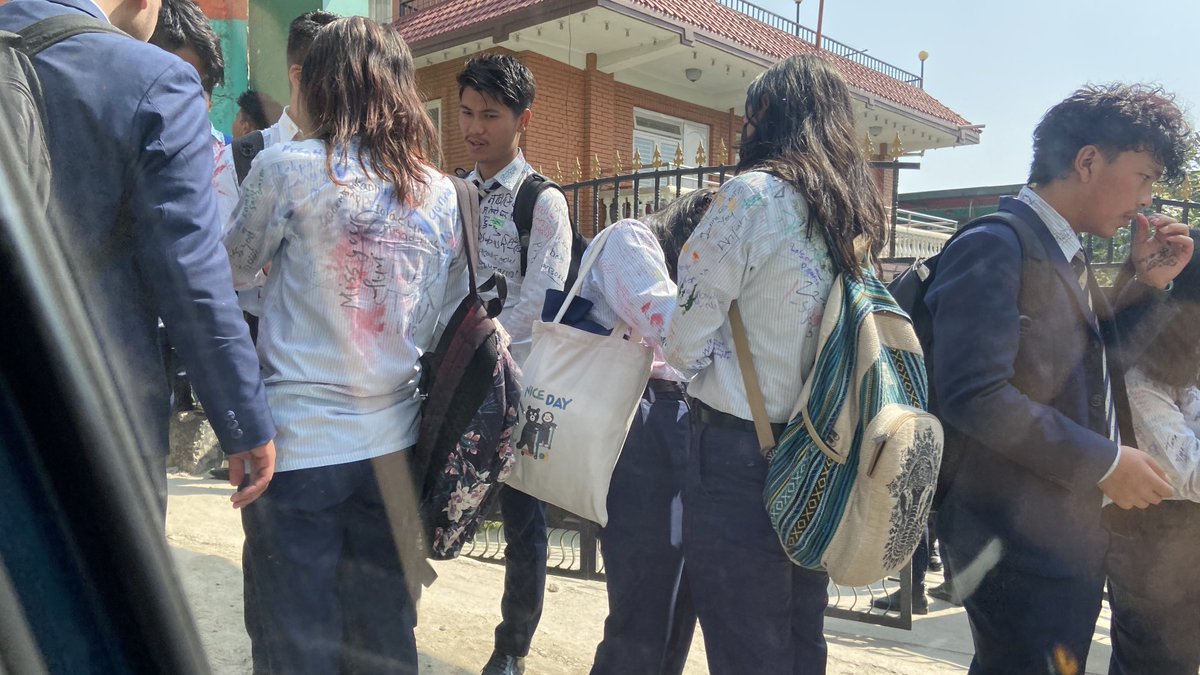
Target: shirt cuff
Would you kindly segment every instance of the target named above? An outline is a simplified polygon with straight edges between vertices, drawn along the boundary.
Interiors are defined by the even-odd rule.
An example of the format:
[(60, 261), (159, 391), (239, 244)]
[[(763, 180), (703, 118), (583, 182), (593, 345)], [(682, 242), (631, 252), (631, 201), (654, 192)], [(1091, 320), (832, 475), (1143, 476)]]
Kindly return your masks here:
[(1119, 462), (1121, 455), (1121, 448), (1118, 444), (1116, 455), (1113, 462), (1109, 468), (1105, 473), (1100, 479), (1097, 483), (1101, 483), (1109, 477), (1115, 470)]

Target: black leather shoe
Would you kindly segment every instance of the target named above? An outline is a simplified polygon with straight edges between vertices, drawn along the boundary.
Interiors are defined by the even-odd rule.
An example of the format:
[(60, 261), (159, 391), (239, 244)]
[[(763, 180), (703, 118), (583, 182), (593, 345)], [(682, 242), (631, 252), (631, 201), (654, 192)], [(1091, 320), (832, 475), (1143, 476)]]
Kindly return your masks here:
[(940, 557), (936, 552), (929, 557), (928, 569), (935, 572), (941, 572), (943, 569), (943, 563)]
[(229, 480), (229, 467), (219, 467), (210, 470), (209, 475), (211, 478), (225, 481)]
[[(902, 609), (900, 598), (900, 592), (897, 591), (882, 598), (875, 600), (872, 604), (873, 607), (884, 610), (900, 612)], [(912, 613), (916, 615), (926, 615), (929, 611), (928, 599), (926, 596), (923, 588), (915, 588), (912, 600)]]
[(522, 675), (525, 669), (524, 658), (505, 654), (498, 651), (494, 651), (482, 670), (481, 675)]
[(952, 582), (948, 581), (929, 589), (928, 594), (930, 596), (947, 602), (956, 606), (962, 606), (962, 602), (953, 588)]

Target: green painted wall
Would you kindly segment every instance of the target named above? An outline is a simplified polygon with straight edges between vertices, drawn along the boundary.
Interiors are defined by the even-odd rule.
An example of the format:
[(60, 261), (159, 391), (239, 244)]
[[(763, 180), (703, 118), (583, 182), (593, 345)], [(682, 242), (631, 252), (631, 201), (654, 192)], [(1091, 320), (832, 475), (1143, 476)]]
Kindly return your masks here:
[(230, 133), (233, 121), (237, 111), (236, 100), (248, 87), (247, 36), (248, 27), (246, 21), (231, 19), (213, 19), (209, 21), (220, 39), (225, 63), (224, 84), (213, 91), (210, 119), (217, 129), (225, 133)]
[(321, 0), (254, 0), (249, 7), (249, 25), (248, 58), (250, 87), (266, 93), (285, 106), (289, 100), (286, 54), (288, 24), (297, 16), (306, 12), (322, 8)]
[(339, 15), (346, 16), (359, 15), (364, 16), (368, 16), (369, 12), (369, 4), (368, 0), (324, 0), (324, 9)]

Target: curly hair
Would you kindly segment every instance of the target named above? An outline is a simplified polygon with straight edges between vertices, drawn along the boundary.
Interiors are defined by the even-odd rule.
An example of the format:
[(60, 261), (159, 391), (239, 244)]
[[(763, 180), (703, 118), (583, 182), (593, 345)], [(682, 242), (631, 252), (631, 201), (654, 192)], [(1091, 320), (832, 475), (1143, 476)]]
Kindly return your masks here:
[(1079, 150), (1088, 145), (1097, 146), (1108, 160), (1125, 151), (1143, 151), (1152, 154), (1164, 167), (1163, 180), (1170, 183), (1181, 180), (1197, 138), (1173, 96), (1156, 85), (1115, 83), (1085, 86), (1049, 110), (1036, 127), (1033, 137), (1034, 153), (1028, 181), (1030, 185), (1043, 185), (1068, 176)]
[(809, 237), (815, 222), (829, 247), (830, 254), (839, 269), (861, 279), (862, 267), (854, 248), (856, 238), (864, 237), (873, 256), (880, 252), (886, 235), (887, 208), (857, 137), (849, 88), (835, 67), (819, 56), (798, 54), (771, 66), (749, 85), (746, 100), (746, 121), (754, 126), (753, 133), (743, 138), (737, 171), (761, 170), (772, 173), (793, 186), (807, 202), (812, 214), (805, 235)]

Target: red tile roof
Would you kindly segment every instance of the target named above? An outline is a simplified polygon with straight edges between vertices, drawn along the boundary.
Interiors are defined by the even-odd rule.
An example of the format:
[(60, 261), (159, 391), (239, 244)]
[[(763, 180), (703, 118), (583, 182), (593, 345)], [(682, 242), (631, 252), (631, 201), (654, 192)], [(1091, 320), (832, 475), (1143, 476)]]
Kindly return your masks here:
[[(721, 37), (771, 58), (782, 59), (797, 53), (816, 53), (816, 46), (791, 34), (769, 26), (712, 0), (617, 0), (623, 4), (648, 9), (682, 23)], [(555, 0), (491, 0), (487, 2), (466, 2), (459, 0), (449, 0), (423, 10), (397, 24), (408, 43), (419, 47), (420, 43), (460, 30), (497, 20), (506, 15), (521, 10), (529, 10), (539, 5), (559, 5)], [(850, 85), (864, 92), (915, 110), (952, 125), (968, 125), (967, 120), (918, 87), (903, 82), (848, 59), (823, 50), (822, 55), (833, 60)]]

